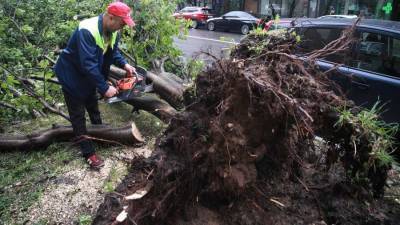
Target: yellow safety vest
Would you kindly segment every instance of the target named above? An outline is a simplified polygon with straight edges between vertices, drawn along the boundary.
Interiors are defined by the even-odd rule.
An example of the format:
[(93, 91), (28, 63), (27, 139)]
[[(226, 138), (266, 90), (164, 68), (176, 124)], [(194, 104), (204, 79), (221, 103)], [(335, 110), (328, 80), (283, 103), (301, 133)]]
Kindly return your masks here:
[[(95, 39), (96, 45), (102, 49), (104, 55), (106, 52), (108, 47), (109, 41), (106, 43), (102, 35), (100, 34), (98, 25), (99, 21), (99, 17), (97, 16), (92, 18), (91, 18), (81, 21), (79, 25), (79, 30), (83, 29), (87, 29)], [(116, 31), (112, 33), (111, 42), (111, 49), (113, 49), (115, 43), (117, 38), (117, 31)]]

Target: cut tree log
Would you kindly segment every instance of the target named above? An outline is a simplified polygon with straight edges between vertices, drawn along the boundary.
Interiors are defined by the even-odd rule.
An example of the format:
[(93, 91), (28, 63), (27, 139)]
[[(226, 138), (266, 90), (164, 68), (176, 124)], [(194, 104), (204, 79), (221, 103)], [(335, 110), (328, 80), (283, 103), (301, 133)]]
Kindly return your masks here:
[[(0, 136), (0, 151), (9, 151), (16, 150), (25, 151), (47, 147), (54, 142), (70, 141), (74, 136), (72, 127), (55, 125), (51, 129), (40, 131), (36, 133), (28, 135), (4, 136)], [(103, 125), (93, 125), (88, 127), (88, 135), (91, 140), (98, 142), (104, 142), (128, 145), (143, 143), (144, 139), (134, 123), (124, 127), (114, 128)]]
[[(175, 108), (180, 108), (182, 104), (183, 100), (183, 93), (185, 89), (184, 85), (181, 84), (172, 79), (170, 79), (166, 76), (160, 76), (151, 72), (147, 71), (146, 78), (152, 82), (154, 91), (156, 93), (163, 99), (166, 100), (169, 104)], [(116, 67), (111, 65), (110, 72), (110, 76), (114, 78), (121, 78), (125, 77), (126, 71), (122, 69)]]
[(154, 115), (164, 122), (167, 123), (177, 114), (177, 111), (167, 103), (155, 97), (147, 95), (143, 96), (130, 98), (129, 100), (125, 100), (124, 102), (133, 106), (135, 110), (144, 110)]
[(181, 78), (172, 73), (166, 72), (161, 73), (159, 74), (160, 76), (165, 78), (168, 79), (172, 80), (181, 85), (184, 85), (185, 81)]

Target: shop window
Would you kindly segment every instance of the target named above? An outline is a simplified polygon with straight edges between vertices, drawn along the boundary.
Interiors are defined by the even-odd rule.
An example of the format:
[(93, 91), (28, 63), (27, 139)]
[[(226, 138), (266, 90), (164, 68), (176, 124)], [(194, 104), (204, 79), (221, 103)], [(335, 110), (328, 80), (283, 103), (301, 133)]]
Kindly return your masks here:
[(273, 17), (277, 15), (281, 15), (282, 1), (283, 0), (261, 0), (260, 5), (260, 14)]
[(389, 20), (393, 12), (395, 4), (393, 0), (332, 0), (330, 1), (319, 1), (319, 16), (330, 15), (356, 15), (364, 18), (375, 19), (384, 19)]

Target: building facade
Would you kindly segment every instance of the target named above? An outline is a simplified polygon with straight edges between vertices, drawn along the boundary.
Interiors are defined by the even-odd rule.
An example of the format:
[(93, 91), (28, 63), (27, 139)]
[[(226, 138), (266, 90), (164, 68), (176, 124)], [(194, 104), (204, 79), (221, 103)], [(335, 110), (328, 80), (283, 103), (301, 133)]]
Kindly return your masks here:
[(344, 15), (354, 15), (361, 16), (365, 18), (392, 20), (399, 20), (399, 9), (400, 5), (398, 0), (260, 0), (258, 9), (260, 14), (267, 15), (269, 14), (272, 8), (282, 17), (316, 17), (333, 14)]
[(366, 18), (392, 20), (400, 21), (400, 0), (198, 0), (187, 1), (190, 5), (205, 6), (212, 8), (215, 14), (219, 15), (229, 11), (240, 10), (249, 12), (259, 16), (278, 14), (282, 17), (310, 17), (310, 18), (333, 14), (346, 15), (355, 15)]

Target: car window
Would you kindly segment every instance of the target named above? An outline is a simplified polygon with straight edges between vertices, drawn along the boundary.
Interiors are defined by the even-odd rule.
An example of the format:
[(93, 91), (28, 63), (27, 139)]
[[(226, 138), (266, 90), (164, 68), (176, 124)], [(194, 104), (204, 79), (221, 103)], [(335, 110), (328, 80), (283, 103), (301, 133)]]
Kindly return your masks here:
[(377, 33), (367, 32), (360, 32), (359, 35), (359, 40), (357, 43), (357, 50), (352, 59), (349, 63), (349, 66), (378, 73), (381, 73), (390, 76), (396, 77), (400, 77), (400, 66), (399, 68), (400, 60), (400, 40), (392, 37)]
[(328, 43), (340, 37), (341, 31), (341, 29), (335, 28), (317, 28), (311, 27), (313, 28), (307, 28), (302, 31), (303, 40), (301, 44), (301, 48), (302, 46), (307, 52), (325, 47)]
[(252, 15), (244, 12), (238, 12), (238, 16), (240, 17), (247, 18), (254, 18)]
[(239, 13), (237, 12), (230, 12), (228, 13), (227, 13), (223, 16), (228, 17), (239, 17)]
[[(324, 28), (312, 27), (310, 28), (303, 28), (300, 32), (302, 35), (300, 46), (301, 50), (299, 51), (302, 53), (307, 53), (315, 50), (324, 48), (330, 42), (339, 38), (342, 32), (342, 29), (336, 28)], [(337, 63), (344, 63), (346, 57), (343, 56), (347, 53), (342, 53), (326, 56), (325, 60)]]
[(392, 51), (392, 63), (391, 61), (393, 67), (394, 73), (393, 72), (392, 76), (400, 77), (400, 39), (398, 39), (392, 38), (392, 42), (393, 46)]
[[(378, 33), (368, 32), (358, 32), (356, 36), (359, 39), (355, 46), (350, 47), (349, 51), (343, 52), (328, 56), (324, 60), (341, 64), (344, 64), (350, 67), (387, 75), (400, 78), (400, 39)], [(324, 47), (330, 42), (340, 37), (342, 30), (337, 28), (319, 28), (312, 27), (308, 28), (301, 28), (297, 30), (302, 36), (302, 40), (300, 44), (300, 53), (307, 53)]]
[(209, 10), (202, 9), (202, 11), (201, 9), (202, 14), (207, 15), (211, 14), (209, 12)]
[(184, 8), (179, 12), (184, 13), (191, 13), (196, 12), (200, 10), (199, 8)]

